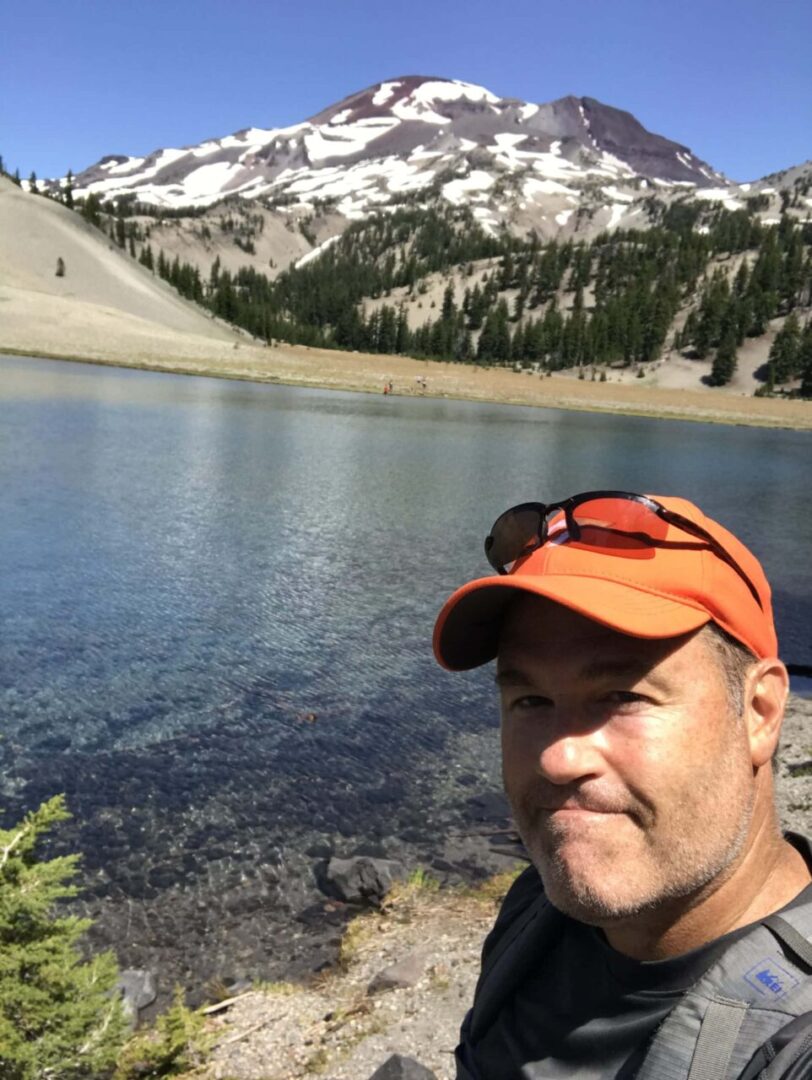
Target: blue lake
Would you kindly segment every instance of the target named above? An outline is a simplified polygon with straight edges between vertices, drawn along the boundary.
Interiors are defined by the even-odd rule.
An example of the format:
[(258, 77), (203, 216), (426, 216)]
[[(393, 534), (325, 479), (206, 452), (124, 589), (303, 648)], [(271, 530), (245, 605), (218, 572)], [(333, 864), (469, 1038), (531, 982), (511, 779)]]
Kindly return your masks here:
[[(466, 577), (487, 571), (481, 542), (496, 514), (519, 500), (550, 500), (591, 488), (619, 488), (690, 497), (755, 548), (771, 579), (784, 658), (812, 664), (812, 506), (808, 500), (811, 440), (803, 433), (457, 402), (317, 391), (0, 357), (0, 567), (0, 796), (7, 820), (55, 792), (66, 791), (75, 820), (61, 842), (83, 851), (89, 910), (100, 919), (98, 939), (115, 941), (127, 962), (153, 965), (172, 952), (172, 973), (184, 978), (287, 970), (310, 963), (307, 940), (317, 922), (313, 865), (329, 853), (363, 849), (477, 872), (484, 865), (470, 826), (477, 821), (477, 797), (499, 790), (495, 708), (487, 670), (455, 677), (436, 668), (429, 649), (434, 615), (445, 596)], [(302, 934), (284, 937), (280, 928), (295, 923)], [(478, 818), (495, 820), (497, 801)]]

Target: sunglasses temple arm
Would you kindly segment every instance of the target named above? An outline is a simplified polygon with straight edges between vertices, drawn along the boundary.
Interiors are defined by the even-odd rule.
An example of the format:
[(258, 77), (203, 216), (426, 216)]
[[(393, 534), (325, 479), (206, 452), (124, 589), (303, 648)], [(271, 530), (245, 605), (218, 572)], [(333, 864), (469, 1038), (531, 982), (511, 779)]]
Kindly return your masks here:
[(712, 535), (680, 514), (663, 509), (658, 515), (681, 528), (685, 531), (708, 543), (717, 556), (733, 569), (746, 585), (759, 607), (763, 611), (763, 605), (755, 587), (745, 572), (734, 559)]

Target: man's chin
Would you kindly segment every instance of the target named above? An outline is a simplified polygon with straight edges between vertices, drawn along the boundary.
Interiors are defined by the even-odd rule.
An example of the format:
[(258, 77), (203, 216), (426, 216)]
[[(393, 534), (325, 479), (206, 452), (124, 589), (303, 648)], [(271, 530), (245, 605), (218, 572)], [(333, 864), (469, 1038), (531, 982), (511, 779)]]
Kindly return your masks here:
[(549, 884), (545, 880), (545, 894), (555, 908), (564, 914), (583, 924), (601, 928), (605, 928), (638, 914), (646, 906), (636, 902), (620, 902), (618, 898), (601, 895), (593, 891), (583, 890), (575, 890), (569, 887), (561, 887), (555, 882)]
[(585, 924), (603, 927), (636, 915), (650, 906), (650, 902), (638, 892), (632, 894), (628, 890), (629, 879), (627, 875), (613, 883), (611, 870), (603, 874), (593, 866), (587, 871), (580, 873), (563, 863), (560, 857), (552, 860), (545, 856), (538, 857), (531, 853), (534, 863), (541, 877), (546, 896), (559, 911)]

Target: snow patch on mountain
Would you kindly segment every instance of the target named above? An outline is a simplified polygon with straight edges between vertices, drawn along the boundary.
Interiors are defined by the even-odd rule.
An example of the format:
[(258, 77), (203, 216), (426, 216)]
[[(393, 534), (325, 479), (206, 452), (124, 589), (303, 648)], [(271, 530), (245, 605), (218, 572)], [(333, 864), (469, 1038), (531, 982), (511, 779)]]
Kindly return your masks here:
[(315, 130), (304, 136), (304, 143), (310, 160), (313, 164), (336, 157), (349, 157), (364, 151), (368, 145), (383, 133), (397, 126), (397, 122), (393, 120), (388, 122), (378, 122), (373, 125), (349, 124), (336, 127), (331, 126)]
[(729, 189), (725, 188), (707, 188), (696, 191), (696, 197), (703, 200), (721, 202), (724, 208), (732, 211), (739, 210), (744, 208), (744, 203), (733, 195)]
[(451, 124), (451, 118), (441, 115), (434, 111), (429, 103), (416, 100), (412, 97), (399, 100), (392, 106), (391, 113), (400, 120), (409, 121), (415, 121), (442, 126)]
[(621, 202), (630, 203), (634, 201), (634, 196), (629, 193), (620, 191), (618, 188), (613, 185), (605, 185), (602, 190), (609, 198), (616, 202)]
[(584, 170), (573, 163), (555, 153), (540, 153), (534, 155), (534, 170), (549, 179), (570, 179), (574, 176), (584, 177)]
[(611, 211), (609, 220), (606, 225), (606, 228), (611, 230), (617, 226), (626, 213), (627, 207), (622, 204), (614, 203), (610, 209)]
[(457, 204), (474, 199), (480, 199), (483, 193), (490, 189), (495, 184), (495, 178), (489, 173), (479, 170), (474, 170), (466, 177), (448, 182), (443, 187), (443, 194), (451, 202)]
[[(523, 182), (522, 190), (527, 197), (531, 197), (534, 195), (546, 195), (561, 194), (568, 195), (572, 194), (574, 190), (554, 180), (550, 179), (539, 180), (534, 177), (528, 177)], [(573, 193), (580, 194), (580, 190)]]
[(305, 265), (319, 256), (337, 241), (341, 235), (336, 235), (330, 237), (322, 243), (300, 258), (294, 265), (298, 268)]
[(191, 197), (204, 196), (214, 188), (223, 188), (234, 175), (242, 171), (242, 167), (236, 163), (222, 162), (217, 162), (203, 165), (187, 175), (184, 182), (184, 188)]

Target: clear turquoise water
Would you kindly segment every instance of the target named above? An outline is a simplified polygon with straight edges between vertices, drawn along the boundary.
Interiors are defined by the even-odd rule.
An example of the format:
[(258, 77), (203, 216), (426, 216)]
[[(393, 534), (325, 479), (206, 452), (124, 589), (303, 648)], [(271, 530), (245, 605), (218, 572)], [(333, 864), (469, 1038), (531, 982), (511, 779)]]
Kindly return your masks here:
[[(489, 673), (451, 676), (435, 668), (429, 648), (434, 615), (448, 592), (469, 575), (486, 572), (481, 540), (497, 513), (515, 502), (604, 487), (685, 494), (753, 545), (772, 579), (785, 659), (812, 664), (812, 509), (808, 496), (811, 440), (808, 434), (423, 399), (391, 398), (189, 378), (26, 359), (0, 358), (0, 620), (0, 794), (8, 816), (56, 791), (67, 791), (77, 820), (70, 840), (83, 848), (93, 903), (114, 936), (135, 938), (111, 913), (128, 900), (151, 914), (153, 935), (177, 946), (189, 971), (189, 904), (212, 913), (206, 932), (221, 969), (241, 931), (273, 902), (280, 922), (313, 900), (311, 866), (318, 853), (368, 844), (429, 856), (448, 831), (464, 827), (471, 792), (499, 786)], [(137, 961), (159, 944), (124, 944)], [(253, 889), (260, 908), (240, 912)]]

